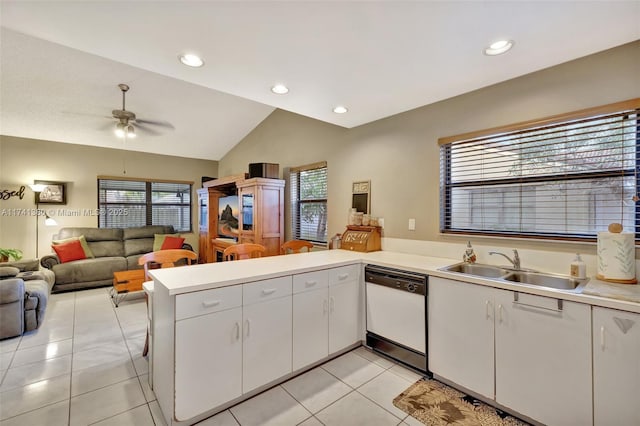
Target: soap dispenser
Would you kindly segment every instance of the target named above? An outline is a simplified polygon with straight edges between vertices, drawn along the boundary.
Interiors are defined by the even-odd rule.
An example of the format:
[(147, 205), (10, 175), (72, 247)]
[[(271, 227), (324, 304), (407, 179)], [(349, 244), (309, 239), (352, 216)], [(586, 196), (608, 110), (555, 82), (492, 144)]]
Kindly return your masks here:
[(463, 261), (469, 263), (475, 263), (476, 259), (476, 255), (472, 246), (471, 245), (470, 241), (468, 241), (467, 246), (467, 247), (463, 256)]
[(575, 278), (582, 279), (586, 278), (586, 264), (583, 262), (579, 253), (576, 253), (575, 259), (571, 262), (570, 269), (570, 275)]

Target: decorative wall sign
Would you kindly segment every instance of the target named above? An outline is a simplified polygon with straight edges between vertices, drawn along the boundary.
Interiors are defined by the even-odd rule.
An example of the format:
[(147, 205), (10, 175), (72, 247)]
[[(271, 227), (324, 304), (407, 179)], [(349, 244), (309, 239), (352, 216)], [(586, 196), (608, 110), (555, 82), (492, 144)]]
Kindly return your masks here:
[(41, 184), (46, 185), (42, 192), (35, 192), (35, 202), (38, 204), (59, 204), (64, 205), (67, 203), (66, 198), (66, 182), (44, 181), (38, 180), (34, 180), (34, 184)]
[(25, 186), (21, 186), (18, 190), (2, 189), (0, 189), (0, 200), (7, 200), (11, 198), (12, 197), (18, 197), (19, 199), (23, 199), (25, 190), (26, 188)]

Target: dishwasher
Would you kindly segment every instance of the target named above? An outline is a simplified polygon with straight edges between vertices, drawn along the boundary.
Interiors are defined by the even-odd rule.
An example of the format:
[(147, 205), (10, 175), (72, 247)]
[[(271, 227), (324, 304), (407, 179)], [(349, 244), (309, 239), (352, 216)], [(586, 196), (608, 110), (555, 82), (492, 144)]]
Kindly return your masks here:
[(428, 275), (421, 274), (373, 265), (365, 265), (366, 322), (366, 345), (376, 351), (422, 372), (427, 373), (427, 329), (426, 325), (427, 289)]

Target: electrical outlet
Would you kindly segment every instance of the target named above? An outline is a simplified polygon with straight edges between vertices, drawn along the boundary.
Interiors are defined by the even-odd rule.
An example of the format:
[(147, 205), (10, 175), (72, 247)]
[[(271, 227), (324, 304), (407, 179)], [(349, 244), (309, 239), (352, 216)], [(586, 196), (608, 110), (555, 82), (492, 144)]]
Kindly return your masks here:
[(415, 231), (416, 227), (415, 218), (410, 218), (408, 224), (408, 229), (413, 231), (414, 229)]
[(384, 218), (379, 218), (378, 221), (378, 225), (382, 228), (384, 228)]

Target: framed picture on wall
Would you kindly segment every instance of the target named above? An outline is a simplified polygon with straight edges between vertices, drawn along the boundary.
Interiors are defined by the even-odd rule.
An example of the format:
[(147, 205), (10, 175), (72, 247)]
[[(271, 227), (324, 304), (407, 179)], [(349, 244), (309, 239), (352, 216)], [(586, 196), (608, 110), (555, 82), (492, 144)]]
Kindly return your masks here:
[(66, 198), (66, 182), (44, 181), (38, 180), (34, 180), (34, 184), (40, 184), (45, 185), (44, 189), (40, 192), (35, 192), (35, 199), (36, 203), (41, 204), (57, 204), (64, 205), (67, 203)]

